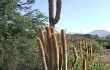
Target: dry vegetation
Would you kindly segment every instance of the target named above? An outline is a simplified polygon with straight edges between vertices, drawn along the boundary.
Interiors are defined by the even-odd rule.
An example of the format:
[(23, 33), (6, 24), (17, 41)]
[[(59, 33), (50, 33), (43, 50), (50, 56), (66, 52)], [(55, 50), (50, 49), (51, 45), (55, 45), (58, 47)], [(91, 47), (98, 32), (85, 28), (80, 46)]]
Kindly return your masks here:
[[(79, 37), (77, 42), (73, 42), (69, 41), (67, 43), (65, 32), (64, 34), (64, 30), (61, 30), (61, 34), (60, 36), (55, 33), (57, 32), (55, 32), (53, 27), (46, 27), (46, 33), (45, 33), (46, 35), (44, 35), (42, 28), (41, 26), (39, 29), (39, 38), (36, 39), (39, 46), (40, 53), (42, 61), (42, 65), (44, 70), (107, 70), (104, 63), (102, 58), (101, 57), (97, 57), (97, 56), (94, 51), (93, 49), (95, 46), (91, 45), (93, 44), (88, 43), (88, 39)], [(47, 36), (45, 37), (43, 36)]]

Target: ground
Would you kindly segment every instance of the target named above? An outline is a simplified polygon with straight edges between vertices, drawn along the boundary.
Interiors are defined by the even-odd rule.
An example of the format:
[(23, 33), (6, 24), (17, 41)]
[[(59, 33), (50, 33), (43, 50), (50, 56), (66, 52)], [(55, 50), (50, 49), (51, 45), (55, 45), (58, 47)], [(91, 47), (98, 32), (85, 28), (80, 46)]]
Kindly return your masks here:
[(99, 53), (100, 57), (102, 57), (107, 68), (110, 68), (110, 49), (107, 49), (103, 50), (103, 51)]

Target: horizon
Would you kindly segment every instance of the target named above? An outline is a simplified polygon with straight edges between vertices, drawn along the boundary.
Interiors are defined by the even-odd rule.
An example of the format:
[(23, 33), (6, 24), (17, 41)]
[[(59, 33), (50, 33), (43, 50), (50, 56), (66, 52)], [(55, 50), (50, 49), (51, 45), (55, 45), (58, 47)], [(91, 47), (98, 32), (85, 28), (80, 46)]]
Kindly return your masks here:
[[(60, 31), (62, 29), (66, 30), (66, 32), (75, 32), (79, 33), (79, 32), (83, 33), (87, 33), (92, 31), (95, 30), (105, 30), (110, 32), (110, 26), (109, 28), (110, 24), (110, 0), (90, 0), (92, 1), (88, 0), (74, 0), (70, 1), (64, 0), (62, 2), (62, 8), (59, 22), (55, 25), (57, 26), (55, 26), (57, 31)], [(33, 6), (33, 9), (38, 9), (42, 12), (47, 16), (48, 16), (48, 0), (37, 0)]]
[(110, 31), (109, 31), (102, 29), (96, 29), (98, 30), (93, 30), (87, 33), (83, 33), (79, 32), (80, 33), (76, 32), (66, 32), (69, 33), (74, 33), (77, 34), (75, 33), (82, 34), (88, 34), (94, 31), (102, 31), (102, 30), (106, 31), (110, 33)]

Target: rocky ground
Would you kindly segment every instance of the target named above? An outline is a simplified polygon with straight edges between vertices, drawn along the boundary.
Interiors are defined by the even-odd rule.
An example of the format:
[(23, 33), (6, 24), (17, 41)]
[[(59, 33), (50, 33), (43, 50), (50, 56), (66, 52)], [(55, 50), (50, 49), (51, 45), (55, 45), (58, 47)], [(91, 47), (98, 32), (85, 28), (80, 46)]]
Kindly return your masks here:
[(107, 50), (104, 50), (98, 54), (101, 55), (98, 57), (102, 57), (104, 61), (105, 65), (106, 63), (107, 68), (110, 68), (110, 49), (105, 49)]

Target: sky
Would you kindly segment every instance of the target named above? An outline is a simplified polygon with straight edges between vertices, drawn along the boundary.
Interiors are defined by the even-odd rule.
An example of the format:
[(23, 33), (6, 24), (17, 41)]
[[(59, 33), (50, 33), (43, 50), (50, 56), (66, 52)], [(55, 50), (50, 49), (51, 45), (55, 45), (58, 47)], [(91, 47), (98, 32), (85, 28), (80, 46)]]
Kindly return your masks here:
[[(82, 33), (86, 33), (90, 32), (94, 30), (104, 30), (102, 29), (109, 31), (110, 33), (110, 0), (62, 0), (62, 7), (60, 19), (58, 23), (56, 25), (56, 30), (60, 31), (60, 29), (65, 29), (67, 33), (70, 32)], [(36, 0), (35, 4), (33, 6), (34, 10), (36, 8), (38, 9), (42, 12), (47, 16), (48, 16), (48, 0)], [(56, 2), (56, 1), (57, 0), (53, 1)]]

